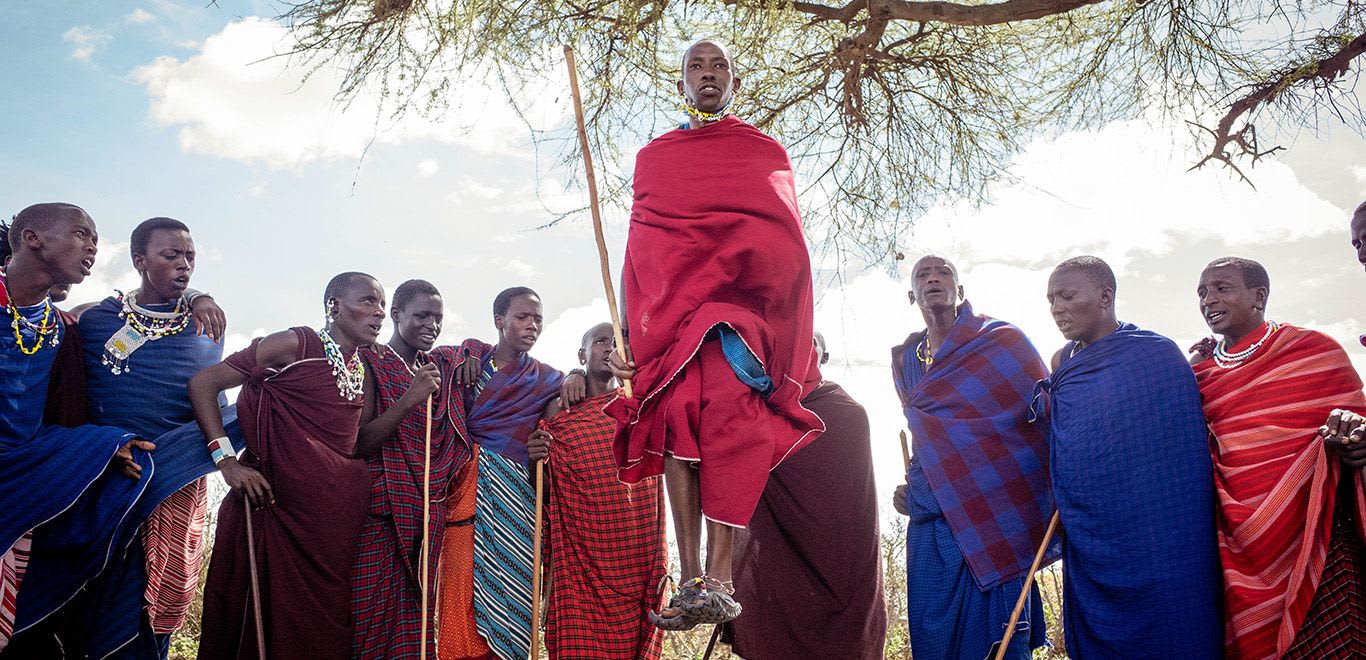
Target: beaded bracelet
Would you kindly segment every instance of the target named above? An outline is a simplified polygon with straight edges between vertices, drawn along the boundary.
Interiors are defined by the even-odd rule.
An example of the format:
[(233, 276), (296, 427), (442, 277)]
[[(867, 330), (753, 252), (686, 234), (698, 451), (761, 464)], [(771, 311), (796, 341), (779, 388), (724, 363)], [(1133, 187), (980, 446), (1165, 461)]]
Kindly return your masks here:
[(221, 437), (208, 443), (211, 453), (211, 457), (216, 466), (223, 460), (230, 457), (236, 457), (236, 453), (227, 437)]

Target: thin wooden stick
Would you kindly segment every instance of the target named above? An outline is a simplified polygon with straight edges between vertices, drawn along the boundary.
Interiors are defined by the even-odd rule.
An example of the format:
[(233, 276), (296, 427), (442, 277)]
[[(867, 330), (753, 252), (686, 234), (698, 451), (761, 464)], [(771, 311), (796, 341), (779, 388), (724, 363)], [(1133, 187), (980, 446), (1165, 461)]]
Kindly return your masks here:
[(265, 660), (266, 655), (258, 573), (252, 519), (252, 509), (249, 499), (245, 495), (243, 499), (245, 505), (246, 525), (248, 540), (248, 553), (251, 589), (252, 595), (258, 654), (259, 660)]
[(541, 591), (542, 587), (541, 574), (542, 521), (544, 490), (543, 470), (544, 460), (538, 460), (535, 467), (536, 499), (533, 544), (533, 583), (532, 600), (531, 643), (528, 660), (537, 660), (539, 653), (539, 625), (541, 613)]
[(421, 599), (420, 660), (426, 660), (427, 654), (430, 573), (429, 568), (431, 512), (430, 508), (431, 494), (432, 409), (433, 397), (430, 393), (426, 403), (426, 425), (424, 455), (423, 498), (423, 539), (420, 554), (420, 578), (422, 592)]
[(1035, 574), (1038, 570), (1059, 521), (1059, 513), (1055, 510), (1026, 578), (1016, 604), (1008, 622), (1003, 638), (995, 655), (995, 660), (1003, 660), (1007, 649), (1020, 615), (1028, 598)]
[[(623, 362), (629, 361), (622, 329), (619, 310), (611, 276), (610, 267), (603, 231), (599, 201), (578, 80), (576, 64), (572, 47), (565, 45), (564, 50), (576, 116), (579, 140), (586, 170), (586, 177), (589, 194), (590, 208), (600, 261), (602, 279), (609, 308), (618, 352)], [(629, 379), (623, 379), (622, 386), (627, 399), (633, 397), (632, 387)]]
[(899, 434), (901, 450), (902, 450), (903, 458), (904, 470), (909, 470), (910, 462), (910, 455), (906, 433), (903, 429)]
[(702, 660), (709, 660), (713, 652), (716, 643), (720, 635), (722, 624), (716, 624), (710, 637), (708, 645), (703, 656)]

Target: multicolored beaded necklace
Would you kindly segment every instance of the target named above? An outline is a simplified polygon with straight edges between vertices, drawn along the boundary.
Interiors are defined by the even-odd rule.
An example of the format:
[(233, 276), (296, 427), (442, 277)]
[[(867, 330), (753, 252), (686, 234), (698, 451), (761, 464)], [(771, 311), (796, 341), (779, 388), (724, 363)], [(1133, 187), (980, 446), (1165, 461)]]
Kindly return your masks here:
[(916, 356), (925, 368), (932, 366), (934, 362), (933, 354), (929, 349), (928, 331), (926, 335), (916, 347)]
[(716, 113), (709, 113), (696, 108), (685, 97), (681, 108), (689, 115), (694, 118), (703, 125), (715, 123), (723, 119), (730, 113), (729, 110), (730, 103), (728, 102), (726, 106), (721, 108)]
[[(7, 282), (0, 277), (0, 305), (8, 307), (12, 317), (11, 325), (14, 333), (15, 343), (23, 354), (32, 355), (42, 348), (46, 339), (50, 348), (56, 348), (60, 342), (58, 333), (59, 324), (53, 313), (53, 307), (49, 296), (45, 296), (42, 302), (43, 308), (43, 316), (39, 324), (34, 324), (19, 312), (19, 305), (12, 303), (8, 295)], [(30, 347), (25, 347), (21, 327), (32, 333), (36, 339), (35, 343)]]
[(147, 342), (176, 334), (188, 327), (192, 314), (183, 297), (179, 298), (174, 309), (169, 312), (155, 312), (139, 306), (136, 301), (141, 289), (136, 289), (126, 294), (115, 290), (122, 305), (119, 317), (125, 320), (124, 325), (106, 342), (101, 364), (110, 367), (113, 374), (117, 375), (132, 369), (128, 365), (130, 355)]
[(348, 400), (352, 400), (363, 393), (363, 386), (365, 375), (365, 366), (359, 355), (359, 351), (354, 351), (349, 361), (344, 358), (340, 347), (327, 330), (316, 331), (323, 344), (325, 356), (332, 367), (332, 372), (336, 379), (340, 394)]

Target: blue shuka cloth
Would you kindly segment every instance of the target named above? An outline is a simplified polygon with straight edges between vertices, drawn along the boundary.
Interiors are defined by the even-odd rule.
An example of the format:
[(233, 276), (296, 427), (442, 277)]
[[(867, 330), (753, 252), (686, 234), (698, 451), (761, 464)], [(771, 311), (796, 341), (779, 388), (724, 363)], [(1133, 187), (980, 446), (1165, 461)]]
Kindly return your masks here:
[[(103, 361), (105, 342), (123, 327), (122, 303), (111, 296), (81, 315), (82, 352), (86, 369), (90, 421), (118, 427), (148, 438), (157, 438), (183, 426), (190, 425), (181, 434), (165, 438), (188, 452), (176, 460), (194, 466), (205, 445), (202, 435), (198, 433), (186, 387), (193, 374), (222, 360), (222, 346), (208, 337), (195, 334), (192, 328), (144, 344), (131, 355), (117, 376)], [(144, 593), (146, 588), (145, 555), (138, 535), (133, 535), (126, 553), (115, 555), (96, 581), (92, 581), (80, 605), (84, 611), (80, 619), (87, 627), (88, 638), (106, 640), (95, 645), (106, 646), (145, 636), (122, 648), (119, 657), (164, 657), (149, 629), (130, 616), (145, 608)], [(157, 465), (165, 477), (167, 455), (162, 455), (159, 443)], [(144, 306), (150, 311), (171, 312), (173, 304)], [(152, 496), (158, 503), (175, 490)], [(219, 393), (220, 407), (226, 406), (226, 397)]]
[[(908, 621), (912, 653), (915, 657), (972, 660), (992, 657), (993, 645), (1000, 641), (1024, 582), (1023, 576), (1007, 580), (985, 590), (980, 588), (956, 540), (918, 459), (913, 459), (907, 475), (906, 505), (911, 517), (907, 532), (907, 577)], [(1006, 657), (1021, 660), (1031, 657), (1031, 650), (1048, 644), (1041, 597), (1037, 585), (1032, 585), (1029, 599), (1020, 617)], [(923, 365), (913, 359), (902, 372), (910, 388), (923, 376)]]
[(1224, 627), (1220, 603), (1221, 577), (1216, 542), (1213, 470), (1199, 391), (1192, 371), (1179, 348), (1163, 336), (1124, 323), (1114, 333), (1076, 352), (1074, 343), (1064, 347), (1062, 363), (1052, 376), (1039, 384), (1033, 412), (1042, 415), (1046, 398), (1050, 410), (1052, 483), (1064, 535), (1064, 624), (1068, 652), (1075, 658), (1221, 658)]

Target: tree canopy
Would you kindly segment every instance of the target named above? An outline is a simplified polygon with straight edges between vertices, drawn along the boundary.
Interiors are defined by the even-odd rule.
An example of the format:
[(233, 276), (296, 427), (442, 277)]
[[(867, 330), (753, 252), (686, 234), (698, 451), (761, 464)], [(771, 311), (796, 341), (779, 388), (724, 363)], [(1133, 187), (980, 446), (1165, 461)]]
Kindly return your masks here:
[[(394, 112), (441, 112), (460, 103), (453, 91), (469, 77), (490, 77), (504, 88), (516, 109), (528, 106), (522, 87), (558, 65), (559, 44), (575, 47), (595, 156), (606, 168), (607, 196), (620, 202), (630, 183), (623, 150), (671, 128), (681, 116), (676, 89), (683, 46), (705, 36), (728, 43), (744, 85), (732, 106), (738, 115), (781, 140), (806, 178), (799, 182), (810, 230), (820, 226), (827, 244), (876, 262), (894, 257), (897, 235), (930, 206), (944, 197), (978, 199), (1028, 140), (1051, 131), (1095, 127), (1110, 121), (1145, 116), (1187, 121), (1200, 138), (1201, 152), (1190, 154), (1193, 167), (1220, 166), (1254, 184), (1249, 166), (1280, 147), (1258, 140), (1258, 129), (1311, 127), (1323, 119), (1364, 127), (1352, 64), (1366, 51), (1366, 4), (1348, 0), (1010, 0), (996, 2), (921, 0), (854, 0), (842, 5), (778, 0), (303, 0), (282, 17), (297, 37), (295, 54), (315, 64), (336, 63), (347, 72), (342, 97), (377, 83)], [(567, 139), (563, 157), (578, 156)]]

